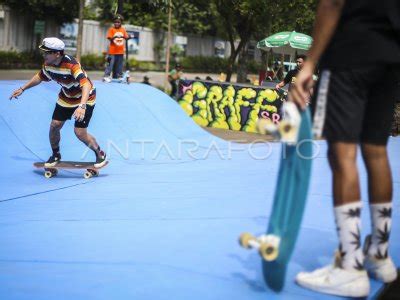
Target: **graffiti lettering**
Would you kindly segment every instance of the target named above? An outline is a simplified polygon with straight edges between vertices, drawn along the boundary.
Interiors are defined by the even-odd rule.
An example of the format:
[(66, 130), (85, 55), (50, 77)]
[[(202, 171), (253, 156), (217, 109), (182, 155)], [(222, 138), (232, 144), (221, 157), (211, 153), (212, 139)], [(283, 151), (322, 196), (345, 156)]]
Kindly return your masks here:
[(272, 113), (270, 116), (270, 113), (266, 111), (262, 111), (264, 112), (261, 112), (261, 117), (266, 119), (270, 119), (274, 124), (279, 124), (280, 119), (280, 115), (276, 113)]
[(222, 84), (196, 81), (182, 81), (180, 85), (180, 91), (178, 103), (182, 108), (198, 125), (216, 128), (227, 129), (249, 132), (257, 132), (256, 124), (259, 118), (266, 118), (270, 119), (275, 123), (279, 123), (280, 119), (279, 110), (282, 102), (278, 94), (273, 90), (260, 87), (249, 87), (237, 86), (221, 83)]

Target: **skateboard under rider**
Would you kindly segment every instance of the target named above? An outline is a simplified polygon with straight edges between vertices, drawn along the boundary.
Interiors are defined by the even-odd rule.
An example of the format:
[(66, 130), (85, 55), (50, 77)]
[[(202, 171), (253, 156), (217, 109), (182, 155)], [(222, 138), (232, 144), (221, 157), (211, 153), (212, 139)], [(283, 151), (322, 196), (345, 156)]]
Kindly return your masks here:
[(61, 161), (54, 166), (50, 167), (46, 167), (44, 162), (36, 162), (32, 165), (37, 168), (44, 169), (44, 175), (46, 178), (50, 178), (55, 176), (58, 174), (58, 170), (61, 169), (85, 169), (84, 178), (88, 179), (94, 176), (98, 176), (99, 174), (99, 169), (103, 168), (108, 165), (108, 161), (107, 160), (106, 164), (99, 168), (94, 167), (95, 162), (85, 162), (65, 161)]

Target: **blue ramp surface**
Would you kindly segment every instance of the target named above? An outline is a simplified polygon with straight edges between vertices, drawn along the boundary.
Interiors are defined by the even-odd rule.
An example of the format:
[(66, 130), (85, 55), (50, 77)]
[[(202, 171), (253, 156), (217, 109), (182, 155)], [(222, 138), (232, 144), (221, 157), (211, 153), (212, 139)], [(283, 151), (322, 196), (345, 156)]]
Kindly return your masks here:
[[(110, 164), (100, 171), (100, 177), (84, 180), (81, 171), (60, 171), (58, 176), (49, 180), (32, 167), (33, 162), (46, 160), (51, 153), (48, 138), (49, 124), (59, 88), (55, 83), (44, 83), (25, 92), (17, 101), (7, 101), (8, 97), (22, 82), (1, 81), (0, 86), (0, 156), (3, 166), (0, 170), (0, 299), (314, 299), (329, 298), (298, 287), (293, 280), (297, 272), (322, 266), (332, 260), (337, 240), (332, 212), (330, 174), (326, 159), (326, 146), (324, 142), (317, 142), (318, 154), (314, 162), (309, 198), (299, 239), (289, 266), (285, 288), (281, 293), (274, 293), (266, 287), (262, 278), (260, 256), (256, 253), (240, 248), (236, 239), (243, 230), (261, 234), (266, 230), (278, 171), (280, 144), (241, 144), (229, 143), (209, 134), (195, 124), (172, 99), (155, 88), (139, 84), (105, 84), (97, 82), (97, 103), (89, 129), (110, 158)], [(397, 265), (400, 265), (400, 159), (400, 139), (390, 139), (389, 148), (394, 178), (394, 208), (391, 252)], [(72, 121), (68, 121), (62, 130), (61, 152), (64, 160), (92, 161), (95, 156), (74, 137)], [(368, 208), (364, 202), (363, 224), (365, 237), (370, 228)], [(363, 199), (366, 199), (366, 172), (362, 166), (360, 172), (363, 182)], [(383, 286), (371, 279), (371, 298)]]

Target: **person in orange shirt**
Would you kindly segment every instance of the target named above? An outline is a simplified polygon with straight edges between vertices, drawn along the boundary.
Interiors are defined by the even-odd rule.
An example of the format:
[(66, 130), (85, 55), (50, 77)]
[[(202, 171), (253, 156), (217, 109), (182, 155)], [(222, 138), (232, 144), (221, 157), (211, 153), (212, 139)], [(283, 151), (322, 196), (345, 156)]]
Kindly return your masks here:
[(125, 40), (130, 38), (126, 31), (124, 27), (122, 27), (123, 17), (117, 13), (113, 20), (114, 26), (110, 28), (107, 33), (107, 38), (110, 42), (108, 52), (108, 61), (109, 63), (106, 68), (103, 81), (110, 82), (111, 80), (111, 73), (113, 73), (113, 78), (122, 78), (123, 61), (123, 57), (125, 52)]

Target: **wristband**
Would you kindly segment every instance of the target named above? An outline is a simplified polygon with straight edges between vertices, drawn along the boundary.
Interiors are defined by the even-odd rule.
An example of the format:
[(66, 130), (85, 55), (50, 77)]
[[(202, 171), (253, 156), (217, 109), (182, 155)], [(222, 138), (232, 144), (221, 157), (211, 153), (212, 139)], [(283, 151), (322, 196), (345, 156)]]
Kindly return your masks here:
[(25, 89), (21, 87), (18, 89), (22, 89), (20, 90), (25, 91)]

